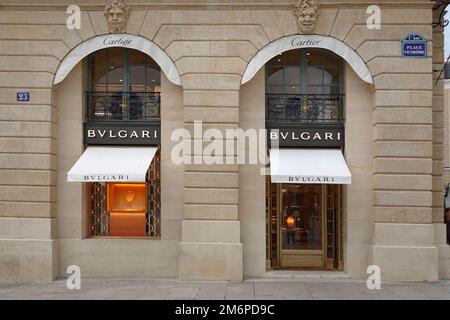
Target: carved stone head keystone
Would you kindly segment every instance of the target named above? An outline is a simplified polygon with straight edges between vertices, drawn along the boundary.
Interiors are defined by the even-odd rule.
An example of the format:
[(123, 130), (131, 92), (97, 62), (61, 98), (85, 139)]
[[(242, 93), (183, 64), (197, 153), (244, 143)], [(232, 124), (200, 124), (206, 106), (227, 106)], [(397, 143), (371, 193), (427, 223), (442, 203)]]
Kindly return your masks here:
[(126, 31), (130, 13), (130, 9), (128, 5), (122, 0), (113, 0), (107, 5), (106, 5), (104, 13), (109, 25), (109, 33), (125, 33)]
[(294, 14), (297, 20), (299, 34), (314, 34), (319, 14), (319, 3), (315, 0), (299, 0), (297, 5), (294, 10)]

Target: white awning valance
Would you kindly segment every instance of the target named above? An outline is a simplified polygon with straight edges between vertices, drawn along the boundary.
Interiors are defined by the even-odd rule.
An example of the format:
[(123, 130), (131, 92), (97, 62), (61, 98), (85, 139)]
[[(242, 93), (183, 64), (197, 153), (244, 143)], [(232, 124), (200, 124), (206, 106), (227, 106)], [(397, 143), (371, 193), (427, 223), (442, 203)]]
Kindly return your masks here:
[(88, 147), (72, 168), (67, 174), (69, 182), (145, 182), (148, 169), (157, 151), (158, 147)]
[(310, 184), (351, 184), (351, 174), (342, 153), (340, 149), (270, 149), (270, 166), (272, 183)]

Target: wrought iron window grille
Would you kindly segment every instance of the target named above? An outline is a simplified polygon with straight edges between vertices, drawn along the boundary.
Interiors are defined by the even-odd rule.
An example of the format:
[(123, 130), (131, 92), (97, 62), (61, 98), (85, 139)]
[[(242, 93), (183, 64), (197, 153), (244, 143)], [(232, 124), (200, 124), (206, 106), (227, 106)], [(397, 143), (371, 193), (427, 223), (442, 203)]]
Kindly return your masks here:
[(87, 121), (126, 121), (130, 120), (141, 121), (160, 121), (160, 98), (161, 96), (159, 92), (123, 92), (121, 91), (112, 93), (108, 92), (98, 92), (88, 91), (86, 94), (86, 99), (87, 111), (86, 115)]
[(298, 124), (342, 124), (344, 120), (343, 108), (342, 108), (344, 96), (343, 94), (270, 94), (266, 94), (266, 103), (267, 107), (266, 112), (266, 123), (293, 125)]

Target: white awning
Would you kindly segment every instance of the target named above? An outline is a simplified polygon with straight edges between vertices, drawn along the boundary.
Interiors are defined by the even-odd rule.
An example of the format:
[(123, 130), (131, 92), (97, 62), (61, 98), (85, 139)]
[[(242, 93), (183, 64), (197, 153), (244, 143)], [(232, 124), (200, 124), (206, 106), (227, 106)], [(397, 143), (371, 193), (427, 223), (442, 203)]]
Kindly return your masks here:
[(340, 149), (270, 149), (270, 161), (271, 177), (272, 183), (313, 184), (351, 184), (351, 174), (342, 153)]
[(148, 169), (157, 151), (158, 147), (88, 147), (79, 159), (68, 173), (68, 182), (145, 182)]

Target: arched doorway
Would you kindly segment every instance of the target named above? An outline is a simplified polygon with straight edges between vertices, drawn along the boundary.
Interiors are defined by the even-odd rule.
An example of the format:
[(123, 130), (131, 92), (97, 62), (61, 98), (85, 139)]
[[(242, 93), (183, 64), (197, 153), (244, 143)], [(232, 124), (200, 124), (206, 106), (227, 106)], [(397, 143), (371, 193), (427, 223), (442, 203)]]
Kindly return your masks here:
[[(160, 129), (161, 123), (160, 109), (161, 101), (161, 69), (152, 58), (138, 50), (117, 47), (103, 49), (90, 54), (87, 58), (86, 118), (84, 127), (86, 132), (84, 144), (87, 148), (80, 160), (69, 173), (69, 178), (80, 164), (90, 156), (112, 164), (117, 156), (122, 159), (121, 168), (122, 172), (135, 171), (133, 160), (148, 149), (150, 152), (142, 159), (147, 162), (141, 179), (128, 177), (121, 179), (119, 175), (110, 176), (108, 180), (100, 176), (96, 179), (90, 179), (87, 185), (88, 211), (88, 237), (140, 237), (158, 239), (161, 235), (161, 193), (160, 144), (159, 137), (150, 142), (137, 141), (148, 128)], [(139, 145), (134, 151), (124, 148), (117, 148), (117, 145), (127, 147)], [(103, 139), (108, 131), (109, 139)], [(135, 156), (127, 154), (135, 151)], [(91, 168), (83, 169), (89, 171), (95, 169)]]
[[(327, 50), (312, 48), (287, 50), (266, 62), (266, 127), (272, 134), (276, 129), (279, 133), (279, 150), (269, 143), (272, 175), (267, 177), (266, 188), (266, 199), (267, 241), (266, 252), (267, 264), (271, 269), (288, 268), (320, 268), (342, 270), (343, 266), (342, 223), (342, 184), (350, 181), (352, 177), (348, 174), (348, 181), (338, 180), (337, 175), (341, 172), (333, 172), (325, 168), (334, 166), (333, 161), (340, 161), (344, 170), (346, 166), (342, 156), (345, 114), (344, 110), (343, 69), (343, 58)], [(275, 174), (273, 155), (275, 152), (279, 153), (276, 166), (281, 166)]]
[[(276, 192), (272, 192), (272, 200), (267, 193), (272, 181), (266, 179), (267, 175), (274, 176), (278, 184), (286, 184), (289, 188), (289, 178), (299, 179), (299, 184), (314, 185), (314, 183), (303, 183), (301, 179), (309, 179), (305, 171), (315, 167), (319, 163), (324, 163), (320, 170), (328, 168), (335, 170), (330, 164), (339, 163), (339, 170), (347, 168), (347, 173), (341, 176), (331, 172), (329, 176), (315, 176), (315, 178), (327, 178), (331, 181), (342, 183), (351, 183), (344, 186), (326, 184), (326, 188), (331, 196), (326, 199), (341, 211), (341, 221), (334, 224), (345, 231), (333, 234), (334, 240), (344, 244), (333, 254), (339, 257), (337, 268), (332, 258), (326, 268), (323, 249), (320, 254), (320, 265), (314, 268), (338, 270), (351, 273), (364, 264), (369, 248), (371, 221), (373, 161), (372, 150), (372, 133), (373, 112), (372, 107), (373, 81), (371, 73), (362, 58), (346, 44), (336, 38), (313, 35), (293, 35), (275, 40), (259, 51), (249, 63), (242, 79), (242, 128), (265, 128), (268, 134), (266, 150), (271, 162), (270, 171), (260, 178), (256, 186), (253, 180), (249, 187), (258, 192), (260, 206), (251, 214), (258, 214), (259, 222), (258, 243), (243, 240), (244, 246), (249, 254), (258, 254), (265, 249), (265, 254), (259, 256), (264, 271), (283, 268), (298, 269), (309, 269), (313, 267), (300, 264), (284, 267), (272, 263), (270, 250), (277, 250), (277, 243), (270, 247), (271, 227), (268, 208), (277, 204)], [(296, 71), (287, 70), (287, 74), (301, 74), (301, 51), (312, 49), (328, 53), (342, 65), (340, 76), (342, 83), (341, 97), (336, 90), (337, 84), (327, 87), (324, 82), (322, 89), (312, 88), (323, 84), (310, 83), (310, 92), (307, 91), (308, 82), (299, 80), (284, 91), (279, 92), (282, 96), (292, 90), (295, 95), (286, 99), (287, 104), (280, 103), (285, 98), (277, 96), (276, 90), (271, 92), (274, 96), (270, 99), (267, 89), (269, 72), (266, 68), (270, 60), (279, 58), (293, 50), (299, 50), (295, 59)], [(280, 161), (286, 164), (279, 167), (290, 169), (272, 172), (271, 135), (277, 136), (271, 129), (279, 129), (280, 143), (279, 147), (281, 153), (293, 148), (294, 157), (286, 156), (293, 161), (284, 162), (286, 153), (281, 155)], [(248, 206), (254, 205), (255, 200), (247, 197), (251, 192), (241, 191), (243, 232), (250, 232), (255, 227), (246, 225)], [(313, 106), (324, 100), (328, 110), (339, 101), (343, 108), (331, 108), (342, 112), (342, 116), (333, 112), (318, 112)], [(284, 124), (294, 122), (293, 129), (279, 124), (277, 128), (277, 121), (267, 121), (268, 118), (283, 119), (282, 112), (286, 115)], [(310, 148), (320, 162), (315, 160), (304, 163), (302, 159), (313, 159), (308, 155), (301, 154)], [(314, 99), (313, 90), (322, 90), (329, 95), (323, 99)], [(273, 101), (275, 114), (268, 116), (269, 99)], [(294, 172), (294, 175), (288, 175), (294, 163), (294, 169), (305, 168), (304, 172)], [(315, 151), (323, 151), (326, 155), (326, 159), (335, 159), (326, 161)], [(333, 194), (329, 188), (339, 188), (340, 193)], [(323, 65), (317, 63), (315, 70), (310, 72), (318, 72)], [(314, 139), (315, 133), (319, 133), (324, 139)], [(253, 266), (246, 266), (247, 272), (254, 272)], [(297, 202), (310, 202), (314, 205), (313, 200), (305, 199)], [(306, 193), (300, 187), (299, 194)], [(254, 174), (259, 174), (259, 170), (254, 169)], [(242, 169), (243, 175), (248, 173)]]

